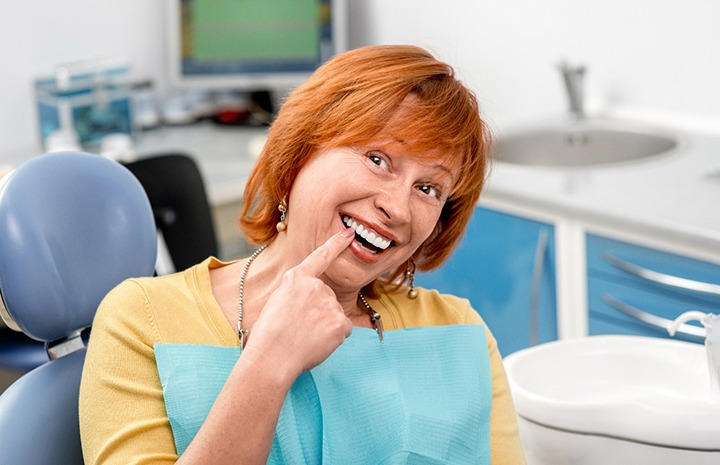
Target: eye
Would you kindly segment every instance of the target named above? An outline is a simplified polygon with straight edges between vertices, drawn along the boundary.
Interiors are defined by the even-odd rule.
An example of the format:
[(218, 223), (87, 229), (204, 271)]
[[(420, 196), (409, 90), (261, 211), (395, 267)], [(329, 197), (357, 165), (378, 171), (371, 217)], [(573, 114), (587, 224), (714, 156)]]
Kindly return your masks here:
[(420, 192), (433, 198), (440, 199), (442, 195), (442, 193), (438, 187), (433, 185), (427, 184), (423, 185), (420, 185), (418, 188)]
[(384, 169), (389, 169), (388, 161), (382, 153), (374, 151), (369, 151), (366, 155), (369, 160), (374, 164)]

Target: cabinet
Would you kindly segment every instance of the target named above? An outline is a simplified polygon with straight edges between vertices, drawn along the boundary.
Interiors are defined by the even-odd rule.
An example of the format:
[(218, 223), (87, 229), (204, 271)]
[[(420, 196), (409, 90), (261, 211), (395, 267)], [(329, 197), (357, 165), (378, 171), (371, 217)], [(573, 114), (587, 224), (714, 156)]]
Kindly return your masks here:
[(474, 309), (480, 313), (497, 339), (500, 350), (503, 355), (540, 343), (557, 339), (557, 322), (555, 280), (555, 260), (554, 229), (551, 225), (479, 206), (475, 211), (463, 239), (447, 262), (439, 269), (425, 273), (418, 273), (415, 284), (469, 299)]
[[(720, 265), (596, 235), (588, 234), (586, 239), (588, 290), (589, 334), (628, 334), (669, 338), (665, 327), (680, 314), (689, 310), (698, 310), (710, 313), (720, 313)], [(678, 333), (677, 338), (702, 342), (702, 332), (700, 326), (689, 326), (683, 334)]]

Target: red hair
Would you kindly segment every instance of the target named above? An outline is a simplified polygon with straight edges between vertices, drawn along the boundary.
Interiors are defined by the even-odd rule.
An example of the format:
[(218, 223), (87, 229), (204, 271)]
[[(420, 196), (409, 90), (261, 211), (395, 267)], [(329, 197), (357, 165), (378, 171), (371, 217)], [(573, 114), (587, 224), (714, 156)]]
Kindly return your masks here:
[[(450, 162), (459, 166), (460, 177), (445, 204), (435, 230), (413, 256), (418, 270), (435, 269), (447, 258), (462, 236), (483, 187), (490, 161), (490, 137), (488, 128), (480, 116), (477, 100), (472, 92), (455, 78), (453, 69), (420, 47), (384, 45), (360, 48), (342, 54), (330, 60), (316, 71), (307, 81), (291, 93), (271, 127), (266, 144), (249, 178), (244, 195), (244, 206), (239, 222), (247, 238), (254, 243), (268, 243), (274, 239), (279, 215), (277, 205), (289, 192), (299, 171), (314, 153), (323, 148), (360, 145), (374, 139), (382, 131), (387, 131), (410, 142), (411, 150), (420, 154), (441, 150)], [(410, 94), (414, 97), (410, 105), (403, 105), (399, 127), (388, 128), (387, 124)], [(406, 269), (402, 266), (391, 274), (391, 279), (401, 276)]]

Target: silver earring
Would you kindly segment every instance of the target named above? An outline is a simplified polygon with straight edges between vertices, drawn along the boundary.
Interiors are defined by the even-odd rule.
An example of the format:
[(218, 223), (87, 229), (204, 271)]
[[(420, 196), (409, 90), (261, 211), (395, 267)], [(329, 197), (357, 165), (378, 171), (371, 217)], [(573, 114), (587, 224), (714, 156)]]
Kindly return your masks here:
[(407, 296), (411, 299), (415, 299), (418, 295), (417, 291), (414, 287), (415, 265), (414, 260), (410, 257), (408, 264), (405, 274), (405, 276), (408, 281), (409, 288)]
[(276, 228), (278, 232), (282, 232), (286, 230), (287, 226), (285, 220), (287, 210), (286, 197), (283, 197), (282, 202), (278, 205), (278, 209), (280, 212), (280, 221), (276, 224)]

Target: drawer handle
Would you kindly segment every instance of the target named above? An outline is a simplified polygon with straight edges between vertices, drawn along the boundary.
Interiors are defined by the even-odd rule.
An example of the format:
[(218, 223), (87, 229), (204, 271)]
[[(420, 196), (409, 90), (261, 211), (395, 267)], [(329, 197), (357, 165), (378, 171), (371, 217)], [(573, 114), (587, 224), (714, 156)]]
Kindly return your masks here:
[(604, 259), (610, 263), (615, 267), (641, 278), (659, 284), (669, 286), (676, 288), (720, 296), (720, 285), (678, 277), (647, 269), (623, 260), (613, 255), (607, 253), (603, 255)]
[[(667, 332), (668, 328), (672, 325), (673, 321), (639, 309), (627, 304), (608, 294), (604, 294), (602, 298), (607, 304), (619, 311), (650, 326)], [(687, 324), (681, 324), (678, 328), (676, 332), (684, 335), (702, 338), (705, 338), (706, 332), (704, 328)]]

